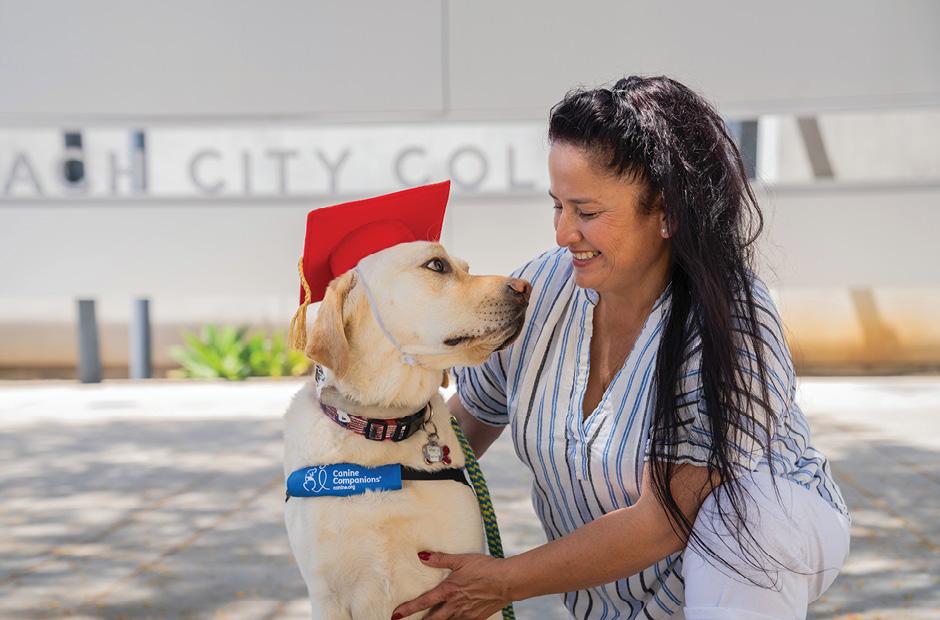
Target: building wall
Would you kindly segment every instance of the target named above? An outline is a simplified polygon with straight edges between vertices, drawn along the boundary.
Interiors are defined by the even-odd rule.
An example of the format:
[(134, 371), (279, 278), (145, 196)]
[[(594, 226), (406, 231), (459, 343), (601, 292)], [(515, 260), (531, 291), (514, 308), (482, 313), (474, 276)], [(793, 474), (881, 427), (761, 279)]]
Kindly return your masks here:
[(823, 111), (896, 105), (935, 105), (940, 103), (940, 40), (936, 35), (940, 6), (931, 0), (758, 3), (740, 0), (670, 2), (591, 0), (574, 3), (557, 0), (477, 1), (411, 0), (357, 2), (285, 0), (276, 7), (247, 0), (192, 0), (157, 3), (86, 0), (82, 2), (2, 0), (0, 10), (0, 119), (31, 120), (312, 118), (392, 119), (398, 117), (543, 118), (548, 107), (573, 85), (600, 83), (631, 73), (666, 73), (710, 94), (728, 115)]
[[(75, 298), (97, 298), (105, 366), (122, 367), (127, 357), (126, 325), (135, 296), (152, 298), (157, 364), (170, 364), (166, 351), (182, 329), (210, 322), (246, 323), (269, 328), (284, 327), (296, 304), (295, 267), (308, 209), (397, 187), (391, 184), (299, 194), (233, 195), (142, 195), (123, 190), (127, 174), (109, 195), (30, 195), (21, 175), (9, 183), (15, 131), (114, 128), (120, 141), (128, 128), (354, 126), (362, 130), (405, 121), (432, 128), (459, 122), (544, 124), (548, 109), (572, 86), (605, 83), (627, 73), (669, 74), (706, 93), (727, 117), (792, 116), (762, 136), (768, 185), (759, 192), (769, 217), (762, 271), (779, 299), (798, 359), (805, 369), (913, 369), (940, 365), (940, 338), (932, 320), (940, 310), (940, 254), (929, 233), (940, 225), (940, 172), (934, 146), (940, 105), (940, 4), (930, 0), (765, 4), (734, 0), (715, 3), (594, 0), (584, 2), (407, 0), (390, 2), (288, 1), (272, 6), (244, 0), (151, 3), (0, 0), (0, 234), (0, 367), (69, 366), (75, 358)], [(444, 242), (478, 272), (507, 272), (554, 242), (543, 180), (526, 189), (508, 184), (455, 194), (445, 224)], [(836, 173), (829, 179), (814, 178), (791, 117), (829, 115), (819, 123)], [(880, 113), (880, 129), (898, 149), (863, 137), (845, 113)], [(927, 109), (910, 126), (887, 115)]]
[[(167, 345), (178, 341), (178, 330), (211, 322), (253, 325), (284, 330), (297, 304), (296, 262), (302, 245), (307, 204), (257, 201), (206, 206), (196, 202), (118, 202), (104, 206), (64, 206), (8, 205), (0, 210), (0, 230), (6, 231), (0, 254), (4, 271), (0, 293), (0, 366), (69, 366), (76, 357), (75, 298), (97, 298), (104, 365), (123, 366), (127, 358), (127, 326), (134, 297), (151, 298), (157, 365), (168, 365)], [(940, 311), (940, 257), (931, 231), (940, 230), (940, 185), (891, 188), (804, 186), (760, 191), (767, 219), (767, 231), (760, 245), (761, 273), (776, 294), (801, 365), (815, 368), (924, 367), (940, 363), (940, 329), (933, 319)], [(507, 273), (554, 244), (549, 199), (530, 195), (493, 197), (454, 196), (447, 214), (442, 241), (453, 253), (468, 260), (474, 273)], [(892, 197), (891, 209), (885, 205), (885, 195)]]

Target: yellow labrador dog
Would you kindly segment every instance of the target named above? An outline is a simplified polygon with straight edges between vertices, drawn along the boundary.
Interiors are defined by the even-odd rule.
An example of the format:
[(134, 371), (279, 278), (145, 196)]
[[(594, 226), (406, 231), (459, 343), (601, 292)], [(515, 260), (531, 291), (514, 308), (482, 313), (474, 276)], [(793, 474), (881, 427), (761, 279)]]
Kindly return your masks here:
[[(309, 335), (306, 353), (318, 366), (317, 377), (296, 394), (285, 416), (285, 473), (289, 484), (285, 517), (291, 548), (308, 588), (314, 618), (387, 620), (396, 606), (435, 587), (448, 571), (426, 567), (416, 556), (422, 550), (462, 553), (483, 552), (485, 540), (476, 496), (461, 474), (464, 458), (439, 389), (449, 367), (481, 364), (491, 353), (508, 345), (520, 333), (531, 288), (524, 280), (493, 276), (470, 276), (466, 262), (450, 256), (439, 243), (418, 241), (400, 244), (363, 258), (358, 267), (331, 281)], [(361, 490), (379, 477), (378, 469), (389, 464), (401, 472), (400, 490)]]

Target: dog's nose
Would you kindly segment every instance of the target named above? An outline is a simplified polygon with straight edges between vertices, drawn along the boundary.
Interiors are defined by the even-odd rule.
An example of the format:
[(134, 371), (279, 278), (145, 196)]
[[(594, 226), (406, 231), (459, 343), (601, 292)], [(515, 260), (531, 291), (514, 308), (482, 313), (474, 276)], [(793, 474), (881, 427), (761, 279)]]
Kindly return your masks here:
[(507, 285), (513, 293), (515, 297), (519, 298), (523, 303), (527, 303), (532, 289), (531, 284), (526, 280), (515, 278), (508, 279)]

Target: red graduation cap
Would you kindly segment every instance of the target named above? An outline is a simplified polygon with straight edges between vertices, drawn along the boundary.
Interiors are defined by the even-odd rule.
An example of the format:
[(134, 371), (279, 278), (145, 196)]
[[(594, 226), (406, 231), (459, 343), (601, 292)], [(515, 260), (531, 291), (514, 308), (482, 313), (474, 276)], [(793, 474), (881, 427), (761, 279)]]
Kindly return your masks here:
[(290, 339), (295, 348), (304, 349), (306, 339), (305, 316), (307, 305), (322, 300), (329, 282), (356, 266), (361, 259), (369, 255), (400, 243), (422, 240), (433, 241), (439, 240), (450, 187), (450, 180), (408, 189), (380, 196), (312, 210), (308, 214), (303, 256), (298, 265), (301, 281), (300, 307), (291, 322)]

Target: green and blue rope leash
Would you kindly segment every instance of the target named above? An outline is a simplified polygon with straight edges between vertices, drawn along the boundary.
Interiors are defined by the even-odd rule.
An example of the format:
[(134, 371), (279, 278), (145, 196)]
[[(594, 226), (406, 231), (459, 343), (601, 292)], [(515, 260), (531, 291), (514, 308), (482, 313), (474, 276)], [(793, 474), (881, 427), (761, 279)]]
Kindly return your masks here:
[[(495, 510), (481, 469), (478, 461), (456, 418), (451, 416), (451, 425), (456, 434), (465, 457), (465, 465), (478, 501), (483, 521), (489, 553), (494, 558), (504, 558)], [(502, 611), (503, 620), (515, 620), (513, 605), (511, 601)]]

